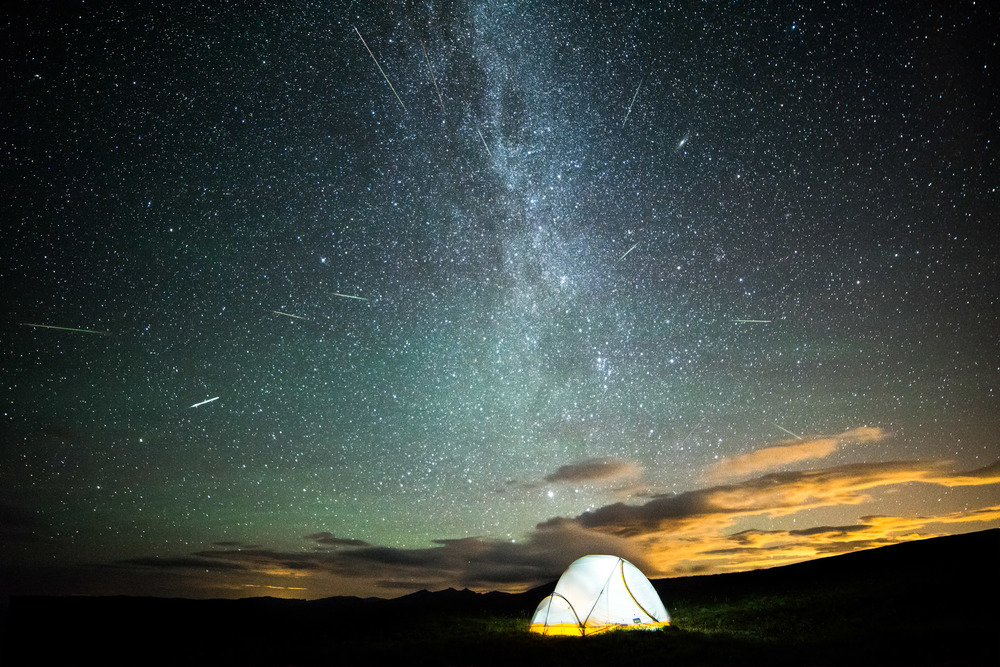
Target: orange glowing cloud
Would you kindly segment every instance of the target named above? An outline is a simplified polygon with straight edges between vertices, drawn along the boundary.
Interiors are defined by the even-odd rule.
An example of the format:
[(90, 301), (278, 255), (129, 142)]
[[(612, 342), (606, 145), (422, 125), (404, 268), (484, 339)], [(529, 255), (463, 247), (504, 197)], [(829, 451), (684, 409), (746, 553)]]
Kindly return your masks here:
[(759, 522), (769, 525), (773, 520), (816, 508), (856, 505), (871, 500), (870, 491), (875, 488), (916, 483), (953, 487), (1000, 483), (1000, 462), (970, 472), (949, 472), (944, 462), (894, 462), (879, 464), (857, 464), (810, 471), (775, 473), (733, 484), (721, 485), (680, 494), (658, 496), (642, 505), (613, 504), (573, 519), (589, 529), (638, 541), (661, 577), (768, 567), (951, 532), (959, 524), (1000, 522), (1000, 507), (993, 506), (934, 516), (898, 517), (864, 517), (854, 526), (814, 526), (796, 530), (748, 529), (732, 534), (733, 525)]
[[(714, 486), (678, 494), (665, 494), (654, 497), (643, 505), (612, 504), (581, 515), (574, 519), (588, 528), (622, 536), (633, 537), (664, 531), (684, 531), (691, 523), (702, 529), (707, 525), (727, 525), (736, 519), (753, 515), (783, 516), (814, 508), (844, 505), (857, 505), (869, 499), (867, 491), (875, 487), (912, 482), (950, 483), (951, 479), (940, 463), (889, 462), (874, 464), (855, 464), (816, 470), (774, 473), (732, 484)], [(991, 483), (980, 477), (978, 483)]]
[(717, 573), (777, 566), (952, 533), (956, 527), (974, 530), (1000, 521), (1000, 505), (971, 511), (956, 512), (935, 516), (906, 517), (896, 516), (865, 516), (856, 524), (837, 526), (819, 526), (796, 530), (772, 530), (750, 529), (727, 535), (706, 530), (697, 540), (679, 539), (663, 533), (644, 541), (647, 557), (655, 565), (658, 576), (675, 576), (707, 572)]
[(841, 444), (878, 441), (886, 436), (881, 428), (861, 427), (832, 437), (823, 437), (805, 441), (768, 447), (740, 456), (721, 459), (706, 470), (705, 476), (708, 481), (717, 481), (758, 474), (808, 460), (826, 457), (837, 451)]

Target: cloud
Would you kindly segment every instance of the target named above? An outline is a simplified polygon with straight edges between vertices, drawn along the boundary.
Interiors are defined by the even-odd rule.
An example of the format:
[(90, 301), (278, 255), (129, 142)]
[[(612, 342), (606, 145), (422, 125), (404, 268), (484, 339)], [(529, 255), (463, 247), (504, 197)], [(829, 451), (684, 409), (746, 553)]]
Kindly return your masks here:
[(824, 458), (837, 450), (838, 442), (835, 438), (821, 438), (794, 444), (764, 448), (741, 456), (721, 459), (706, 470), (705, 477), (710, 480), (718, 480), (738, 477), (784, 466), (815, 458)]
[(166, 570), (173, 569), (218, 570), (231, 570), (246, 569), (239, 563), (207, 559), (194, 554), (194, 555), (170, 557), (141, 557), (119, 561), (118, 565), (127, 565)]
[(306, 536), (306, 539), (312, 540), (322, 546), (332, 546), (337, 547), (341, 546), (356, 547), (364, 547), (371, 546), (369, 543), (362, 540), (347, 538), (339, 538), (334, 536), (328, 532), (318, 532)]
[(981, 468), (977, 469), (971, 471), (950, 476), (946, 485), (951, 487), (964, 486), (976, 486), (980, 485), (1000, 482), (1000, 460)]
[(884, 429), (869, 427), (860, 427), (832, 437), (823, 437), (810, 440), (768, 447), (740, 456), (721, 459), (706, 470), (705, 478), (710, 481), (717, 481), (736, 478), (781, 468), (807, 460), (827, 457), (837, 451), (842, 444), (879, 441), (885, 437)]
[(471, 538), (437, 540), (432, 547), (404, 549), (369, 545), (345, 550), (298, 552), (284, 552), (264, 549), (208, 550), (195, 553), (193, 559), (177, 559), (176, 567), (192, 567), (206, 559), (230, 564), (260, 575), (287, 577), (308, 577), (319, 575), (343, 579), (362, 579), (385, 589), (465, 587), (495, 590), (522, 589), (556, 579), (571, 561), (590, 553), (614, 553), (622, 555), (638, 565), (646, 563), (641, 550), (627, 540), (587, 530), (568, 520), (562, 523), (556, 522), (534, 531), (526, 541), (516, 542)]
[(642, 473), (642, 468), (635, 463), (611, 459), (590, 459), (578, 463), (561, 466), (556, 472), (544, 477), (547, 482), (597, 482), (635, 477)]
[(989, 507), (935, 516), (868, 518), (863, 529), (851, 527), (809, 527), (795, 531), (748, 530), (731, 535), (733, 526), (749, 521), (768, 522), (807, 510), (858, 505), (871, 499), (870, 492), (879, 487), (920, 483), (954, 487), (1000, 483), (1000, 462), (969, 472), (950, 473), (943, 462), (902, 462), (855, 464), (808, 471), (774, 473), (733, 484), (715, 486), (675, 495), (660, 495), (641, 505), (613, 504), (572, 518), (583, 527), (640, 542), (659, 576), (731, 571), (778, 565), (941, 533), (937, 524), (1000, 522), (1000, 514)]
[[(589, 553), (619, 554), (653, 577), (723, 572), (773, 566), (925, 537), (1000, 524), (1000, 505), (923, 516), (867, 515), (841, 525), (823, 524), (789, 528), (791, 516), (803, 511), (858, 506), (871, 499), (872, 489), (890, 486), (915, 493), (932, 485), (954, 487), (1000, 483), (1000, 461), (972, 471), (952, 472), (944, 462), (897, 462), (844, 465), (814, 470), (772, 473), (734, 483), (720, 484), (679, 494), (659, 494), (640, 504), (613, 503), (573, 517), (554, 517), (540, 523), (524, 540), (507, 541), (475, 537), (436, 540), (429, 547), (399, 548), (380, 546), (323, 532), (307, 534), (302, 540), (324, 548), (281, 550), (216, 545), (212, 548), (176, 558), (140, 558), (120, 562), (120, 566), (173, 570), (185, 576), (203, 576), (207, 569), (224, 574), (234, 590), (251, 585), (323, 596), (351, 592), (369, 595), (374, 591), (393, 594), (428, 588), (467, 587), (480, 590), (523, 590), (556, 579), (570, 562)], [(784, 528), (772, 527), (782, 517)], [(553, 477), (574, 477), (557, 471)]]
[(702, 542), (702, 550), (698, 555), (703, 564), (714, 563), (713, 571), (720, 571), (718, 564), (726, 562), (740, 563), (739, 569), (770, 567), (821, 557), (947, 534), (953, 531), (941, 529), (946, 525), (981, 524), (1000, 521), (1000, 505), (972, 511), (953, 512), (935, 516), (902, 517), (898, 516), (862, 516), (857, 524), (838, 526), (819, 526), (796, 530), (772, 530), (750, 529), (730, 535), (720, 535), (713, 539)]
[[(580, 515), (574, 519), (585, 527), (629, 537), (658, 532), (683, 530), (694, 523), (701, 529), (707, 524), (731, 523), (735, 518), (755, 515), (782, 516), (810, 509), (840, 505), (857, 505), (869, 499), (867, 491), (878, 486), (911, 482), (930, 482), (948, 485), (949, 477), (940, 462), (891, 462), (872, 464), (854, 464), (815, 470), (773, 473), (732, 484), (714, 486), (683, 493), (659, 495), (640, 505), (613, 504)], [(954, 483), (966, 483), (974, 478), (980, 483), (990, 483), (982, 477), (954, 476)]]
[(255, 549), (260, 548), (260, 545), (249, 544), (241, 541), (218, 541), (212, 543), (213, 546), (227, 548)]

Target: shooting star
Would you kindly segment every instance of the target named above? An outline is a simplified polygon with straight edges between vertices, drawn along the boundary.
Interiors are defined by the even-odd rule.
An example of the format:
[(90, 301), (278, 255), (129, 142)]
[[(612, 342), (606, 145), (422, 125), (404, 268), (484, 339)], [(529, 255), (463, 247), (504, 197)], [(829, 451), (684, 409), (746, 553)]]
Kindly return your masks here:
[(404, 110), (404, 112), (408, 112), (400, 97), (394, 88), (372, 52), (356, 27), (355, 30), (367, 50), (373, 59), (380, 72), (383, 76), (390, 88)]
[(477, 122), (477, 126), (476, 128), (487, 152), (491, 159), (492, 158), (492, 154)]
[(195, 404), (189, 407), (192, 408), (196, 408), (205, 404), (213, 402), (219, 399), (221, 397), (215, 397)]
[(38, 328), (43, 328), (57, 330), (78, 332), (101, 335), (110, 335), (110, 332), (67, 327), (30, 323), (19, 323), (23, 326)]
[(305, 317), (276, 310), (271, 310), (272, 313), (292, 318), (303, 320), (308, 320)]
[(335, 292), (331, 293), (335, 296), (343, 298), (353, 299), (365, 301), (370, 301), (370, 299), (358, 296), (350, 295)]
[(774, 422), (771, 422), (772, 424), (780, 429), (785, 432), (800, 440), (804, 439), (800, 436), (785, 428)]
[(741, 323), (770, 323), (773, 321), (769, 320), (745, 319), (736, 319), (732, 322)]
[(633, 106), (636, 99), (642, 83), (642, 79), (641, 78), (639, 84), (637, 87), (634, 95), (631, 101), (624, 119), (622, 124), (622, 128), (624, 128)]
[(445, 111), (445, 107), (443, 102), (443, 98), (440, 90), (436, 82), (436, 78), (432, 67), (429, 61), (425, 46), (421, 40), (422, 50), (431, 75), (434, 86), (437, 93), (442, 111)]
[(702, 418), (691, 430), (683, 439), (679, 441), (679, 445), (683, 445), (689, 441), (695, 431), (704, 424), (706, 418)]
[(620, 257), (619, 262), (623, 260), (629, 253), (637, 247), (638, 243), (636, 243), (631, 247)]

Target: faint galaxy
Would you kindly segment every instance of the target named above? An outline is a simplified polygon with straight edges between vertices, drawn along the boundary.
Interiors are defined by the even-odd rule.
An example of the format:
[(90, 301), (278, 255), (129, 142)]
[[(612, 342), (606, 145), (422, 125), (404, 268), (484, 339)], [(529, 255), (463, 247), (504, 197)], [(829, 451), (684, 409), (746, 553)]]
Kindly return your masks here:
[(913, 538), (1000, 526), (1000, 279), (997, 236), (998, 12), (988, 3), (692, 3), (482, 2), (66, 3), (19, 3), (4, 12), (0, 102), (3, 238), (0, 275), (7, 293), (0, 431), (0, 575), (4, 591), (318, 597), (343, 593), (386, 595), (449, 585), (511, 590), (553, 579), (579, 554), (615, 550), (658, 576), (759, 567)]

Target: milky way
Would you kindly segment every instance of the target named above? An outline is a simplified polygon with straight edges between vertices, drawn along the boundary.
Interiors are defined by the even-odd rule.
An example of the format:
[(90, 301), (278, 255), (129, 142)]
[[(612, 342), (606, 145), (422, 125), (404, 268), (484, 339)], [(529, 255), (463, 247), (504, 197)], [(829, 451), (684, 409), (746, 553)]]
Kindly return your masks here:
[(2, 560), (5, 590), (319, 597), (344, 592), (385, 595), (444, 585), (515, 589), (552, 578), (582, 552), (617, 550), (656, 575), (752, 568), (922, 536), (1000, 526), (997, 207), (997, 14), (983, 3), (899, 3), (877, 10), (838, 3), (422, 3), (138, 3), (21, 10), (3, 23), (3, 280), (8, 298), (2, 400)]

